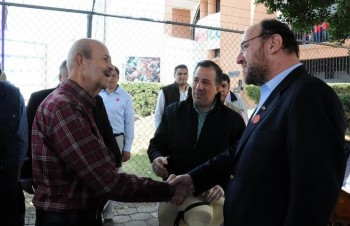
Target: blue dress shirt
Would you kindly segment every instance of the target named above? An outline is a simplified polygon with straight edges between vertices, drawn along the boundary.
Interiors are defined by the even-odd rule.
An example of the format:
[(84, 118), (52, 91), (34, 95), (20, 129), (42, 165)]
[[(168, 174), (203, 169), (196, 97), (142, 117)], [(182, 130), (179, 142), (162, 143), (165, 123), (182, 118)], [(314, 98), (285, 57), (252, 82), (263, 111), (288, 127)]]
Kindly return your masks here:
[(102, 98), (108, 115), (108, 118), (111, 124), (114, 134), (124, 133), (124, 141), (125, 143), (124, 150), (120, 150), (130, 152), (132, 144), (134, 137), (134, 110), (132, 102), (132, 96), (126, 92), (123, 88), (118, 85), (117, 89), (111, 93), (109, 93), (105, 90), (101, 90), (99, 94)]

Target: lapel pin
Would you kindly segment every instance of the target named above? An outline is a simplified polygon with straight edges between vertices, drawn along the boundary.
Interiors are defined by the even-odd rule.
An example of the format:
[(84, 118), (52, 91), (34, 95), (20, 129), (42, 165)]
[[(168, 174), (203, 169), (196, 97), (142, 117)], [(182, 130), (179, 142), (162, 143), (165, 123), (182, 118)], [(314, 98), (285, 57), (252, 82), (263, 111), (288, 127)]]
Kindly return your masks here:
[(264, 111), (267, 109), (265, 108), (267, 107), (263, 106), (260, 108)]
[(260, 119), (260, 114), (259, 116), (258, 114), (254, 116), (252, 120), (253, 125), (254, 124), (258, 123)]

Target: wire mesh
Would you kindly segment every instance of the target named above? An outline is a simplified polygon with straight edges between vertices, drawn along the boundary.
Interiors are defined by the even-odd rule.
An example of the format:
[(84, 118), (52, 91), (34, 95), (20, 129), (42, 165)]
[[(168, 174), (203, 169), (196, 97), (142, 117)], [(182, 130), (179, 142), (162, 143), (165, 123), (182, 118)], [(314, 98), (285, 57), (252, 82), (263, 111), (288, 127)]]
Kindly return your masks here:
[[(255, 104), (248, 97), (245, 91), (240, 66), (236, 63), (242, 32), (237, 30), (203, 26), (196, 24), (188, 24), (179, 22), (122, 16), (78, 10), (48, 8), (42, 7), (31, 7), (1, 2), (2, 5), (7, 5), (7, 16), (3, 28), (3, 34), (1, 38), (3, 45), (1, 51), (4, 61), (2, 66), (6, 73), (9, 81), (19, 87), (26, 101), (32, 92), (57, 86), (58, 82), (58, 68), (61, 62), (66, 59), (68, 51), (74, 41), (86, 37), (90, 28), (92, 38), (100, 40), (108, 47), (113, 62), (120, 70), (121, 83), (127, 82), (136, 83), (140, 82), (159, 83), (159, 87), (173, 82), (173, 71), (175, 66), (179, 64), (186, 64), (189, 69), (189, 83), (191, 84), (193, 71), (197, 62), (204, 59), (210, 59), (218, 63), (221, 67), (231, 78), (231, 89), (245, 101), (248, 111), (253, 111)], [(304, 40), (302, 35), (297, 35), (300, 43), (301, 59), (312, 74), (328, 82), (349, 82), (349, 49), (332, 45), (328, 43), (316, 43), (311, 40)], [(149, 142), (155, 131), (153, 114), (145, 116), (136, 111), (135, 132), (135, 137), (132, 147), (132, 157), (130, 161), (124, 164), (124, 171), (143, 176), (149, 176), (156, 178), (153, 173), (146, 152)], [(93, 16), (91, 27), (87, 27), (88, 15)], [(151, 96), (154, 104), (157, 93)], [(101, 9), (105, 6), (97, 6)]]

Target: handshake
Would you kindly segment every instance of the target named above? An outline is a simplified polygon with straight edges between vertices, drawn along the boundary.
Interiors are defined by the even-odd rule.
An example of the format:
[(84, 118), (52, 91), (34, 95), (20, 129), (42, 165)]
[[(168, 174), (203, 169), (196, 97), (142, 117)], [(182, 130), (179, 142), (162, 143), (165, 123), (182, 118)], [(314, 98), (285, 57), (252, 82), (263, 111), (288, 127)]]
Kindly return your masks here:
[(169, 174), (166, 167), (164, 166), (168, 165), (168, 162), (167, 157), (160, 156), (162, 157), (157, 157), (152, 163), (152, 168), (156, 175), (163, 178), (169, 177), (168, 178), (166, 182), (171, 185), (175, 187), (175, 191), (172, 198), (171, 198), (170, 202), (175, 205), (181, 205), (187, 197), (191, 195), (194, 191), (194, 187), (192, 182), (192, 178), (187, 174), (177, 176), (173, 174), (169, 175)]
[[(161, 156), (156, 158), (152, 163), (152, 168), (156, 175), (163, 178), (169, 177), (166, 182), (170, 185), (175, 187), (175, 191), (172, 198), (171, 198), (170, 202), (175, 205), (181, 205), (189, 195), (190, 197), (194, 191), (194, 187), (192, 179), (190, 175), (186, 174), (177, 176), (173, 174), (169, 175), (166, 167), (164, 166), (168, 165), (168, 161), (166, 157)], [(217, 201), (224, 196), (224, 191), (220, 185), (216, 185), (210, 189), (204, 194), (205, 198), (205, 201), (211, 204)]]
[(170, 202), (175, 205), (181, 205), (188, 196), (192, 195), (194, 189), (192, 181), (192, 179), (188, 174), (182, 175), (177, 176), (173, 174), (171, 174), (168, 178), (166, 182), (171, 185), (174, 186), (175, 190)]

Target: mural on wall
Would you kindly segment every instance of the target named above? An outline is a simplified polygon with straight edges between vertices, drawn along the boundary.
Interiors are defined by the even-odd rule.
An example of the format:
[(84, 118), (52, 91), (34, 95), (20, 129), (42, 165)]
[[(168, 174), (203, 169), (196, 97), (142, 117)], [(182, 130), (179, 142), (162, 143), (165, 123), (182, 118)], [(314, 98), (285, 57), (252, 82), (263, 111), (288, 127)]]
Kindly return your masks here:
[(127, 61), (125, 67), (125, 79), (128, 81), (137, 81), (156, 82), (160, 83), (160, 57), (143, 57), (129, 56), (131, 57), (127, 57)]
[[(196, 28), (195, 31), (195, 41), (196, 41), (201, 44), (207, 49), (216, 49), (220, 48), (220, 31), (218, 30), (209, 29), (205, 28)], [(215, 14), (209, 15), (206, 17), (201, 19), (197, 22), (197, 26), (198, 25), (221, 28), (220, 27), (220, 14)]]

